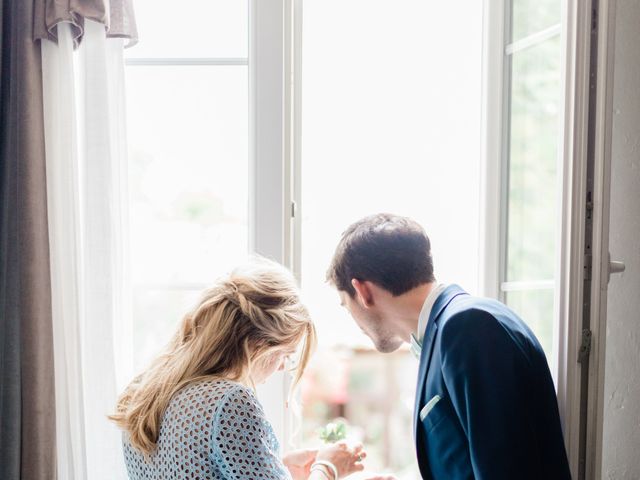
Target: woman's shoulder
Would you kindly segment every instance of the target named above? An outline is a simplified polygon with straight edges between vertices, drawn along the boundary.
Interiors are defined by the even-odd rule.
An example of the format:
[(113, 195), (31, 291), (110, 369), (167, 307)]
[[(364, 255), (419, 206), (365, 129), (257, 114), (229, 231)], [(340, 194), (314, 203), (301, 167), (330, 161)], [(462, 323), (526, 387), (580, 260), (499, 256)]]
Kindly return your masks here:
[(233, 415), (237, 414), (242, 417), (246, 416), (258, 419), (265, 416), (262, 406), (257, 397), (253, 389), (241, 383), (231, 381), (227, 381), (225, 387), (225, 392), (221, 399), (219, 412)]
[(176, 396), (180, 396), (193, 397), (197, 395), (202, 395), (219, 397), (225, 395), (230, 391), (245, 387), (241, 384), (235, 381), (221, 378), (205, 378), (192, 381), (180, 389), (176, 394)]
[(230, 397), (246, 396), (248, 399), (252, 393), (247, 387), (237, 382), (225, 379), (217, 379), (201, 379), (190, 383), (182, 388), (174, 394), (171, 400), (166, 413), (170, 415), (172, 410), (176, 408), (180, 410), (207, 407), (208, 413), (212, 413), (224, 402)]

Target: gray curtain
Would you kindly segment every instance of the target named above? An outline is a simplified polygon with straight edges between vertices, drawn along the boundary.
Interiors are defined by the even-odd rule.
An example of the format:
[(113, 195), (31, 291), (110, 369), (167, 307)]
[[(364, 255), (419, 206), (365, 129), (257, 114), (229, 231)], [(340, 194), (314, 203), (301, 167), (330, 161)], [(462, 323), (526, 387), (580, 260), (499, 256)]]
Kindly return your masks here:
[(55, 408), (50, 286), (42, 97), (41, 56), (39, 44), (33, 42), (33, 4), (31, 0), (0, 0), (0, 273), (0, 478), (4, 480), (25, 479), (55, 479)]
[(81, 41), (84, 31), (84, 20), (89, 19), (105, 25), (107, 37), (119, 37), (129, 39), (127, 46), (131, 46), (137, 42), (137, 32), (133, 8), (132, 0), (35, 0), (34, 33), (34, 38), (41, 39), (57, 40), (57, 32), (56, 25), (61, 22), (66, 22), (70, 23), (76, 46)]
[(0, 0), (0, 423), (0, 480), (52, 480), (56, 478), (54, 365), (48, 237), (47, 203), (40, 43), (38, 39), (56, 40), (56, 25), (61, 22), (72, 23), (76, 44), (82, 40), (85, 18), (104, 23), (108, 36), (129, 38), (130, 45), (136, 42), (137, 36), (131, 0)]

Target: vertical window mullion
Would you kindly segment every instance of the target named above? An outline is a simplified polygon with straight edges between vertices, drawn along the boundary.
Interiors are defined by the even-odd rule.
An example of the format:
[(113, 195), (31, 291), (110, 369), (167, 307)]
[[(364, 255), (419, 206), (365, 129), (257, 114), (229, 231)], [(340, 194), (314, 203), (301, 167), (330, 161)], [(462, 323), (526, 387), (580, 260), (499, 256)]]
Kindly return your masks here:
[(481, 172), (482, 177), (480, 211), (481, 240), (480, 269), (480, 290), (483, 295), (494, 298), (501, 298), (500, 286), (504, 277), (503, 273), (504, 259), (503, 250), (505, 234), (502, 213), (504, 209), (504, 186), (505, 178), (503, 170), (505, 127), (505, 114), (508, 110), (504, 103), (508, 98), (504, 91), (508, 84), (505, 75), (505, 62), (504, 47), (507, 42), (506, 18), (507, 0), (484, 3), (483, 71), (483, 120), (482, 124), (483, 154)]
[(283, 89), (284, 79), (283, 0), (250, 1), (249, 93), (250, 125), (250, 227), (250, 251), (265, 256), (282, 263), (287, 263), (284, 248), (284, 223), (285, 157), (284, 128), (285, 124), (284, 93)]
[[(286, 76), (285, 29), (286, 0), (249, 0), (249, 135), (250, 140), (249, 157), (249, 252), (264, 256), (290, 267), (290, 243), (287, 239), (290, 229), (288, 216), (290, 200), (288, 175), (290, 171), (286, 129), (288, 125), (286, 110), (285, 87)], [(286, 375), (282, 372), (276, 372), (266, 383), (258, 388), (260, 398), (277, 435), (285, 448), (289, 443), (287, 413), (285, 409), (288, 386)]]

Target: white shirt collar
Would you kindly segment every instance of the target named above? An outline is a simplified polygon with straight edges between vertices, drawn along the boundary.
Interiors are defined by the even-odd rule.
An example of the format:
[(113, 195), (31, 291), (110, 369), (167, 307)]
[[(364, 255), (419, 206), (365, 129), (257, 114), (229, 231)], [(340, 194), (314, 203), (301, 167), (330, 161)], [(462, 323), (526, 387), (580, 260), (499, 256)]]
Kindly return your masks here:
[(417, 333), (411, 335), (411, 350), (415, 357), (419, 359), (421, 354), (422, 342), (424, 337), (431, 312), (436, 300), (448, 285), (445, 284), (437, 284), (431, 291), (425, 300), (423, 306), (419, 315)]
[(433, 306), (436, 300), (439, 296), (444, 290), (448, 286), (444, 284), (437, 284), (431, 291), (425, 300), (419, 316), (418, 325), (416, 336), (420, 343), (422, 343), (426, 330), (427, 325)]

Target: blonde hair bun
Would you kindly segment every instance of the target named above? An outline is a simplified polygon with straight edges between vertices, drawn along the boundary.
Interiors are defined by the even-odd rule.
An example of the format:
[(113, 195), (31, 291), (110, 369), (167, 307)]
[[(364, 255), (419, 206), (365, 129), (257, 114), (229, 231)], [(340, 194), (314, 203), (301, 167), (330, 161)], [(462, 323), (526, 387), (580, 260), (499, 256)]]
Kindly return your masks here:
[(307, 309), (302, 303), (293, 275), (281, 265), (263, 258), (255, 258), (249, 263), (239, 267), (220, 279), (210, 288), (206, 290), (193, 310), (185, 315), (177, 331), (165, 351), (152, 362), (151, 366), (130, 384), (119, 398), (117, 413), (109, 417), (129, 434), (131, 444), (146, 454), (152, 453), (158, 438), (162, 416), (174, 394), (191, 382), (209, 378), (222, 378), (253, 385), (250, 375), (251, 367), (277, 349), (294, 349), (302, 344), (293, 383), (294, 387), (300, 379), (316, 344), (316, 331)]

